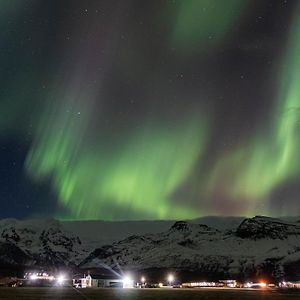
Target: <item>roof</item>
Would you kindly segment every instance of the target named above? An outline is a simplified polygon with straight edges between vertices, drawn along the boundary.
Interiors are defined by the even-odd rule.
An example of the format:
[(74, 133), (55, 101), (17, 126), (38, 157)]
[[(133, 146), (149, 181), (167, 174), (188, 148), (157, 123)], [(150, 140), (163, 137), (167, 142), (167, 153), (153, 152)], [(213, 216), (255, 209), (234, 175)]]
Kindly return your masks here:
[(121, 276), (116, 275), (98, 274), (90, 274), (91, 278), (94, 279), (112, 280), (118, 279), (122, 279)]

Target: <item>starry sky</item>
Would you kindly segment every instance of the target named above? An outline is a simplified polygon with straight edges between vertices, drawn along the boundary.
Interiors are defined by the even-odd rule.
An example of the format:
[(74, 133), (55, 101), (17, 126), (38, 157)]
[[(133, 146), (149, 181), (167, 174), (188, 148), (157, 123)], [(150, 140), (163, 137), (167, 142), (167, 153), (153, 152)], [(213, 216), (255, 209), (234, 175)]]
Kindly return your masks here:
[(0, 86), (0, 217), (54, 217), (62, 219), (93, 219), (116, 220), (157, 219), (183, 219), (211, 215), (236, 215), (251, 216), (259, 214), (278, 216), (300, 214), (299, 198), (300, 188), (300, 2), (295, 0), (159, 0), (151, 1), (129, 0), (2, 0), (0, 14)]

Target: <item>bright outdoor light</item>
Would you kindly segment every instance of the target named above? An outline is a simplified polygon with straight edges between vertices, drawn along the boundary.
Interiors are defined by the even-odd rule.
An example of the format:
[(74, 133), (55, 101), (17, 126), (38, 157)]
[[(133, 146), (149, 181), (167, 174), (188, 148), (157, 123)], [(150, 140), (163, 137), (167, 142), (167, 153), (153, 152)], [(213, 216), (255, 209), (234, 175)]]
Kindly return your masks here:
[(170, 274), (168, 276), (168, 283), (171, 284), (173, 283), (174, 279), (174, 275)]
[(144, 276), (142, 277), (141, 278), (141, 282), (144, 283), (145, 283), (146, 280)]
[(132, 280), (129, 276), (125, 276), (123, 279), (124, 284), (125, 283), (128, 283), (132, 281)]
[(62, 274), (57, 277), (57, 281), (60, 285), (61, 284), (64, 282), (65, 278), (66, 277)]
[(30, 279), (32, 280), (36, 280), (37, 279), (37, 275), (36, 274), (32, 274), (31, 276), (30, 274)]
[(133, 279), (128, 275), (124, 277), (123, 280), (123, 288), (132, 288), (133, 286)]
[(261, 287), (267, 287), (267, 283), (265, 282), (260, 282), (259, 285)]

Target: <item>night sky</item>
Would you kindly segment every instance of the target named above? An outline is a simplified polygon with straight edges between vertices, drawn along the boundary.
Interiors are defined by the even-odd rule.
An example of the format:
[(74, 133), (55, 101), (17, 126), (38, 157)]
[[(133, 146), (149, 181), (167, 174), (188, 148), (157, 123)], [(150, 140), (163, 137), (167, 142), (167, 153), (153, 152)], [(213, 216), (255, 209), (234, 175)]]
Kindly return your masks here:
[(276, 216), (300, 214), (300, 1), (286, 0), (156, 0), (152, 1), (130, 0), (3, 0), (0, 5), (0, 86), (0, 217), (54, 217), (64, 219), (94, 219), (117, 220), (146, 219), (181, 219), (212, 215), (237, 215), (250, 216), (261, 214)]

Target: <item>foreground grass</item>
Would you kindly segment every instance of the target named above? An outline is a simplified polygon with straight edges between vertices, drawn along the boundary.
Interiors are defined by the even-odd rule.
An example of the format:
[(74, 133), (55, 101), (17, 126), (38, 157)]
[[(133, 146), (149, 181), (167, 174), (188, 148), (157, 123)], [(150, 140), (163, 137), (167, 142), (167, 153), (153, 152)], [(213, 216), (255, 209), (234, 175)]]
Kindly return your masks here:
[(156, 299), (163, 300), (215, 300), (252, 300), (256, 299), (263, 300), (273, 300), (300, 299), (300, 292), (292, 291), (279, 292), (272, 290), (228, 290), (224, 289), (220, 290), (212, 289), (82, 289), (78, 290), (71, 288), (59, 288), (55, 287), (49, 288), (41, 287), (37, 288), (29, 287), (24, 287), (20, 288), (0, 288), (0, 300), (13, 299), (20, 300), (29, 299), (27, 300), (45, 299), (51, 299), (56, 300), (61, 299), (65, 300), (68, 299), (72, 300), (83, 299), (124, 300), (152, 300)]

